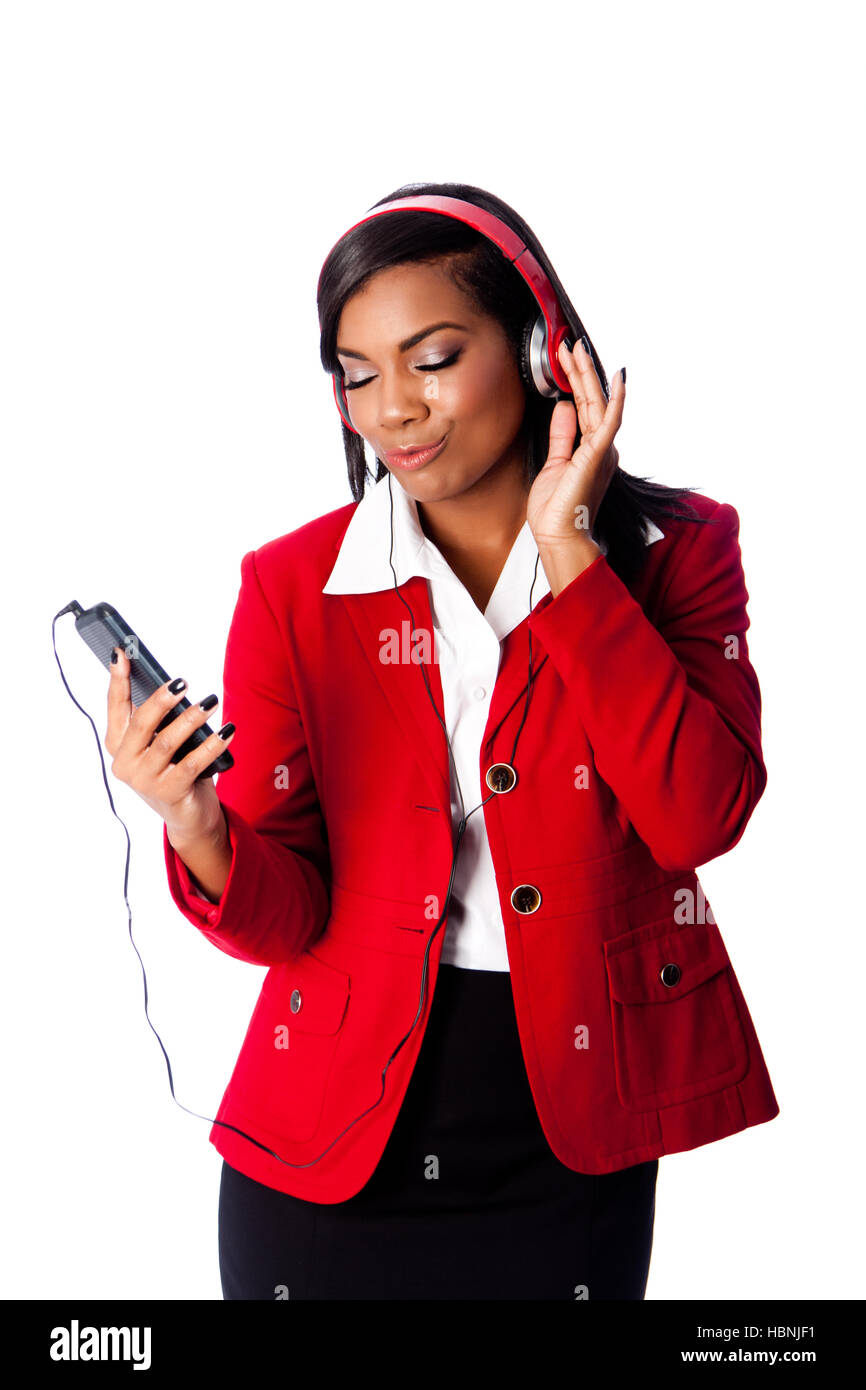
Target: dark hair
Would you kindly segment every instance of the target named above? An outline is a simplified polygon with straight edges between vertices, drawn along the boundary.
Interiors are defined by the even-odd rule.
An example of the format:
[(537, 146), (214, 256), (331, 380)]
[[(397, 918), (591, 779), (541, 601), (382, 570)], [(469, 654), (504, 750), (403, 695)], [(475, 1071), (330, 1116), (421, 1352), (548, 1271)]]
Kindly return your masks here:
[[(345, 234), (330, 251), (321, 271), (318, 295), (321, 361), (326, 371), (343, 374), (336, 352), (337, 330), (344, 303), (381, 270), (409, 262), (443, 262), (443, 267), (479, 312), (492, 316), (503, 326), (518, 359), (526, 323), (537, 316), (538, 304), (522, 276), (486, 236), (457, 219), (425, 211), (401, 210), (368, 221)], [(625, 581), (636, 576), (644, 561), (646, 535), (643, 516), (657, 523), (668, 517), (697, 522), (704, 520), (685, 499), (693, 489), (671, 487), (629, 474), (618, 466), (601, 502), (593, 530), (594, 537), (605, 542), (607, 563)], [(506, 202), (478, 187), (457, 183), (415, 183), (403, 185), (373, 205), (408, 196), (433, 194), (465, 199), (496, 215), (516, 232), (533, 253), (551, 281), (575, 339), (586, 335), (603, 389), (609, 393), (606, 374), (592, 343), (535, 234)], [(556, 401), (526, 387), (527, 405), (523, 426), (527, 444), (525, 477), (530, 484), (544, 465), (549, 447), (549, 422)], [(356, 503), (364, 496), (368, 471), (363, 438), (341, 422), (350, 486)], [(386, 475), (386, 465), (377, 458), (376, 483)]]

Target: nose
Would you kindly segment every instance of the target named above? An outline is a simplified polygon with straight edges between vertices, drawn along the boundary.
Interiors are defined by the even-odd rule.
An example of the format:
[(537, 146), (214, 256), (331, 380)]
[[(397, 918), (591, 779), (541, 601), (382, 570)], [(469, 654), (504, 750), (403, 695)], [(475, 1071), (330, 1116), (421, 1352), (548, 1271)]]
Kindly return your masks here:
[(385, 429), (399, 428), (408, 422), (424, 419), (429, 413), (424, 396), (424, 382), (422, 377), (412, 377), (407, 373), (397, 372), (383, 375), (379, 403), (379, 425)]

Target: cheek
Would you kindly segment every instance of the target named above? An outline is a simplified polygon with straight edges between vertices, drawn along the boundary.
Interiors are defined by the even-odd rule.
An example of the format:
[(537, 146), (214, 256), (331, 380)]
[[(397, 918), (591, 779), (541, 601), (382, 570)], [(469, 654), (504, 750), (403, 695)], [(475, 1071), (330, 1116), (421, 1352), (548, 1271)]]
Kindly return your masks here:
[(518, 369), (511, 359), (499, 360), (486, 357), (467, 368), (453, 386), (440, 384), (439, 399), (441, 406), (458, 421), (470, 425), (475, 421), (487, 430), (494, 421), (497, 434), (506, 431), (522, 420), (525, 407), (525, 392)]

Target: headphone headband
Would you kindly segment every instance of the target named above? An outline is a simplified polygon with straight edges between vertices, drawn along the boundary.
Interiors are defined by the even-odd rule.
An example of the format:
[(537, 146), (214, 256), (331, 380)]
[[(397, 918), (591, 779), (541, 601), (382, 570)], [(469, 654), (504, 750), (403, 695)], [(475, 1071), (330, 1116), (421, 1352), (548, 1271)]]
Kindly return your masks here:
[[(335, 245), (356, 228), (378, 216), (399, 211), (424, 211), (451, 217), (467, 224), (487, 237), (517, 269), (530, 289), (540, 309), (527, 350), (527, 373), (539, 394), (550, 396), (561, 393), (571, 396), (571, 385), (559, 361), (558, 350), (563, 339), (572, 340), (573, 332), (563, 313), (556, 293), (546, 273), (519, 235), (500, 218), (466, 200), (442, 195), (415, 195), (377, 205), (351, 226)], [(347, 402), (339, 373), (333, 373), (334, 397), (345, 426), (356, 433), (349, 419)], [(316, 288), (321, 289), (322, 271)]]

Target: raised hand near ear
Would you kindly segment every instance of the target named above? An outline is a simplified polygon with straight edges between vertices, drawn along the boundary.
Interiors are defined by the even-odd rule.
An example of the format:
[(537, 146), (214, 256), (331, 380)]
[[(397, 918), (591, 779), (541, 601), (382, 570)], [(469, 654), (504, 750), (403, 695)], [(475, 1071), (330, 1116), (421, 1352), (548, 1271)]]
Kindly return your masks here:
[[(527, 503), (527, 517), (554, 596), (602, 553), (590, 535), (602, 500), (618, 464), (618, 452), (613, 442), (622, 420), (625, 396), (625, 368), (613, 378), (610, 400), (606, 401), (592, 358), (581, 342), (571, 354), (563, 342), (559, 351), (560, 362), (570, 381), (574, 399), (558, 401), (551, 415), (549, 454), (530, 491)], [(578, 423), (581, 431), (580, 446), (573, 448)]]

